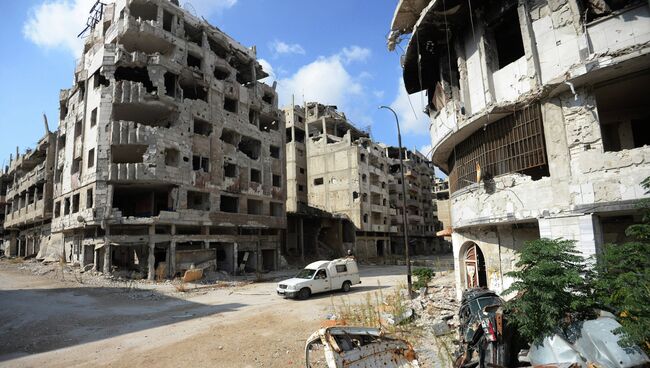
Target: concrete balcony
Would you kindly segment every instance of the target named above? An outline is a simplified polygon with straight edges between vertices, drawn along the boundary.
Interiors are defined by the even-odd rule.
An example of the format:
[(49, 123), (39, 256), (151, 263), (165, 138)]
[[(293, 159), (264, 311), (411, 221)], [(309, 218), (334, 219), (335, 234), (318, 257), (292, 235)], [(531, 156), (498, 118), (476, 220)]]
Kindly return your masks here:
[(114, 181), (127, 181), (150, 180), (156, 180), (155, 168), (150, 168), (147, 164), (141, 163), (120, 163), (116, 164), (114, 163), (109, 165), (109, 180)]
[(373, 212), (380, 213), (384, 213), (387, 211), (387, 207), (380, 204), (371, 204), (371, 211)]
[(150, 140), (152, 128), (148, 126), (128, 121), (114, 121), (110, 123), (111, 134), (110, 143), (114, 145), (143, 144), (148, 144)]

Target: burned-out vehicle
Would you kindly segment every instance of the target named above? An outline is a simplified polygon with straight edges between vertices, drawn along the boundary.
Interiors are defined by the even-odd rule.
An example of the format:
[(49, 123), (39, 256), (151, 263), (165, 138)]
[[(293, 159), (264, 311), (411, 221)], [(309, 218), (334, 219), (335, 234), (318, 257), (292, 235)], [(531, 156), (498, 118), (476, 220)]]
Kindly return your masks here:
[(333, 368), (341, 368), (345, 367), (354, 368), (368, 367), (403, 368), (414, 368), (419, 367), (416, 354), (411, 344), (407, 341), (387, 336), (380, 330), (375, 328), (342, 326), (323, 327), (308, 338), (305, 349), (306, 368), (322, 367)]
[(508, 367), (516, 365), (518, 350), (513, 345), (513, 335), (517, 332), (508, 325), (503, 312), (504, 301), (493, 291), (481, 288), (468, 289), (463, 293), (459, 315), (459, 336), (461, 347), (454, 365), (458, 368), (463, 367)]

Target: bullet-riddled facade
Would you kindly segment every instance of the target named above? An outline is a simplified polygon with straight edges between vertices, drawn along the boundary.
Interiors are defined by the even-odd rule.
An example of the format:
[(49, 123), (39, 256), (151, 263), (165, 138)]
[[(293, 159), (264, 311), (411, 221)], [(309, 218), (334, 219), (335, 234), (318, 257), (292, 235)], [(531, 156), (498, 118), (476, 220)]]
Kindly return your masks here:
[(575, 240), (577, 249), (587, 257), (598, 253), (603, 244), (626, 241), (625, 227), (641, 220), (636, 204), (639, 199), (647, 196), (640, 184), (650, 173), (650, 110), (647, 100), (650, 83), (650, 8), (647, 1), (590, 1), (568, 0), (483, 1), (477, 3), (460, 0), (422, 2), (403, 0), (395, 11), (388, 48), (394, 48), (403, 34), (412, 33), (403, 60), (405, 86), (408, 92), (427, 91), (433, 163), (449, 175), (452, 238), (459, 296), (464, 288), (480, 285), (501, 292), (513, 281), (505, 274), (513, 269), (518, 258), (517, 253), (525, 241), (542, 237)]
[(257, 81), (267, 75), (257, 61), (254, 48), (245, 48), (227, 35), (169, 1), (123, 0), (107, 5), (95, 4), (96, 25), (88, 31), (83, 54), (75, 71), (75, 86), (60, 93), (61, 114), (56, 149), (51, 250), (106, 272), (116, 269), (140, 269), (152, 278), (156, 270), (171, 275), (193, 266), (208, 266), (231, 272), (238, 269), (259, 270), (275, 269), (278, 262), (282, 228), (286, 225), (285, 196), (284, 118), (277, 107), (277, 95), (275, 89)]

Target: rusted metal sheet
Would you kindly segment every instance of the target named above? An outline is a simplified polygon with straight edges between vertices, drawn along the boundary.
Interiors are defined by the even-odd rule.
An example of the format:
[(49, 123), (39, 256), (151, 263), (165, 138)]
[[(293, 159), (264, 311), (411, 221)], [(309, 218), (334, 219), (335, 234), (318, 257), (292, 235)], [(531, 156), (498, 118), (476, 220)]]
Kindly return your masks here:
[(411, 344), (404, 340), (388, 337), (379, 329), (363, 327), (336, 326), (323, 328), (311, 335), (307, 341), (305, 349), (306, 367), (352, 368), (373, 367), (419, 367), (416, 354)]

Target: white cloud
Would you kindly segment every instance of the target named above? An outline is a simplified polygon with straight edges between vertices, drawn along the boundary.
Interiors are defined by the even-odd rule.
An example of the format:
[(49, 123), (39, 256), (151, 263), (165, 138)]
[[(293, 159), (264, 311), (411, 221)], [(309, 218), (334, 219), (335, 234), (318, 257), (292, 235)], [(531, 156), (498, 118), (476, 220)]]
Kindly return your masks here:
[(285, 42), (277, 40), (275, 40), (269, 44), (269, 47), (274, 54), (274, 56), (294, 54), (298, 54), (303, 55), (305, 54), (305, 50), (301, 45), (297, 44), (289, 44)]
[(371, 55), (371, 50), (367, 48), (364, 48), (354, 45), (350, 47), (344, 47), (341, 52), (342, 59), (345, 63), (358, 62), (363, 62), (367, 60)]
[(292, 95), (295, 95), (296, 100), (303, 101), (303, 95), (305, 101), (317, 101), (324, 104), (338, 105), (343, 110), (350, 98), (358, 97), (363, 95), (363, 86), (346, 69), (339, 54), (328, 57), (320, 57), (314, 61), (301, 67), (297, 72), (290, 77), (278, 80), (278, 86), (280, 97), (280, 101), (282, 105), (289, 103)]
[[(26, 22), (23, 25), (23, 35), (35, 44), (46, 49), (60, 49), (69, 52), (77, 58), (81, 53), (83, 45), (83, 39), (76, 37), (85, 27), (89, 12), (96, 0), (47, 0), (29, 10)], [(218, 13), (235, 5), (238, 0), (194, 0), (186, 3), (185, 8), (190, 10), (190, 12), (198, 16), (208, 17), (213, 14)]]
[(428, 135), (429, 129), (429, 119), (427, 115), (422, 112), (426, 97), (423, 91), (409, 96), (405, 88), (403, 80), (400, 77), (398, 87), (398, 93), (395, 99), (390, 105), (396, 112), (399, 118), (402, 133), (420, 134), (424, 134)]
[(77, 0), (71, 1), (63, 0), (47, 1), (31, 9), (26, 21), (23, 26), (23, 35), (29, 40), (41, 47), (48, 49), (54, 49), (59, 48), (72, 53), (75, 57), (80, 55), (84, 40), (76, 36), (83, 30), (91, 8), (96, 0)]

